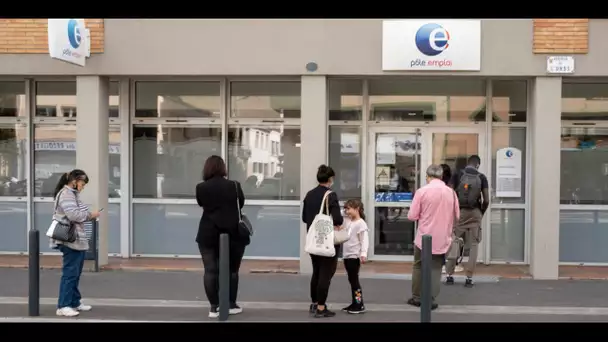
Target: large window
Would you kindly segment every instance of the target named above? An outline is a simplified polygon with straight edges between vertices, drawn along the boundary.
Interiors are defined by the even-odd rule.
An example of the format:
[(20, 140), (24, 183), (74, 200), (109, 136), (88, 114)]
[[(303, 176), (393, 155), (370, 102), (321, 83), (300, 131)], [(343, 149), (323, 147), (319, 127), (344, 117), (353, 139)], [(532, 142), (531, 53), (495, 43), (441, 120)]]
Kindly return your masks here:
[(133, 127), (133, 197), (140, 198), (195, 198), (195, 185), (202, 180), (202, 168), (207, 158), (212, 155), (221, 155), (221, 127), (175, 127), (163, 125), (138, 125)]
[(564, 82), (562, 86), (562, 120), (575, 121), (604, 121), (608, 120), (608, 83), (572, 83)]
[(8, 125), (0, 125), (0, 196), (13, 197), (27, 197), (27, 183), (26, 166), (28, 162), (26, 145), (28, 130), (24, 125), (19, 124)]
[(231, 117), (246, 118), (278, 118), (282, 119), (291, 118), (301, 118), (301, 85), (299, 81), (288, 82), (282, 81), (267, 82), (251, 81), (236, 81), (230, 83), (230, 99)]
[(476, 122), (485, 121), (486, 111), (486, 88), (485, 81), (477, 79), (428, 79), (397, 78), (393, 79), (374, 79), (369, 81), (370, 119), (376, 121), (418, 121), (441, 122)]
[(300, 128), (277, 126), (234, 126), (229, 129), (228, 138), (229, 178), (241, 182), (246, 199), (283, 200), (300, 200)]
[(496, 81), (492, 81), (492, 110), (493, 122), (527, 122), (527, 81), (525, 80), (518, 81), (506, 80), (500, 80)]
[(561, 137), (561, 186), (560, 203), (565, 204), (586, 204), (603, 205), (608, 204), (608, 128), (563, 127)]
[(341, 200), (347, 200), (353, 198), (361, 198), (362, 172), (361, 121), (363, 117), (363, 90), (364, 84), (362, 80), (350, 79), (329, 79), (328, 84), (329, 128), (329, 148), (328, 155), (329, 165), (336, 171), (335, 183), (333, 189)]
[(221, 105), (220, 92), (220, 82), (193, 82), (181, 81), (179, 82), (136, 82), (136, 92), (135, 117), (140, 118), (198, 118), (219, 117)]
[(27, 117), (26, 105), (25, 82), (21, 81), (16, 81), (12, 82), (0, 82), (0, 117)]

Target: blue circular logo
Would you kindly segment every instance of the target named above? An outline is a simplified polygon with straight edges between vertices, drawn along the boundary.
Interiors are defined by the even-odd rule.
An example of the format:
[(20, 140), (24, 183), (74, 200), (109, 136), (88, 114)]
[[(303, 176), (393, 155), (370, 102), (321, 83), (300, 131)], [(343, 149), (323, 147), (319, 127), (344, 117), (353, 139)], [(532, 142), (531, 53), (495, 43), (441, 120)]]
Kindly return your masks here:
[(450, 37), (449, 32), (440, 25), (433, 23), (428, 23), (419, 28), (415, 36), (415, 42), (417, 47), (420, 52), (428, 56), (435, 56), (441, 53), (448, 48)]
[(67, 32), (70, 45), (75, 49), (76, 49), (81, 45), (82, 39), (80, 29), (77, 20), (73, 19), (72, 19), (68, 21), (68, 27)]
[(511, 158), (513, 156), (513, 152), (511, 150), (507, 150), (505, 154), (508, 158)]

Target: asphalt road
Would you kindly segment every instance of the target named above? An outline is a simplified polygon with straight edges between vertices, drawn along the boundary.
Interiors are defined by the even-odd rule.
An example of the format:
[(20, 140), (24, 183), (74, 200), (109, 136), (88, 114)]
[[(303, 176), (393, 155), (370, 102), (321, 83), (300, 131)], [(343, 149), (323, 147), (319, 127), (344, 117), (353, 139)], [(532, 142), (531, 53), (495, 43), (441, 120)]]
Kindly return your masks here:
[[(562, 280), (550, 281), (528, 280), (501, 280), (493, 283), (478, 283), (474, 289), (465, 288), (460, 284), (449, 286), (442, 285), (438, 303), (444, 305), (536, 306), (577, 307), (608, 307), (608, 296), (606, 296), (607, 281), (584, 281)], [(153, 299), (191, 301), (206, 301), (203, 286), (202, 273), (190, 272), (140, 272), (107, 271), (99, 273), (83, 273), (80, 289), (85, 298)], [(242, 274), (239, 288), (239, 301), (248, 302), (309, 302), (309, 277), (304, 275), (260, 274)], [(403, 304), (405, 299), (411, 295), (411, 282), (406, 280), (384, 279), (363, 279), (362, 284), (365, 301), (369, 304)], [(0, 297), (28, 297), (28, 271), (23, 269), (0, 268)], [(57, 298), (60, 274), (59, 270), (41, 270), (40, 275), (41, 282), (40, 291), (41, 298)], [(332, 282), (329, 297), (329, 303), (345, 303), (350, 301), (349, 286), (345, 276), (336, 276)]]

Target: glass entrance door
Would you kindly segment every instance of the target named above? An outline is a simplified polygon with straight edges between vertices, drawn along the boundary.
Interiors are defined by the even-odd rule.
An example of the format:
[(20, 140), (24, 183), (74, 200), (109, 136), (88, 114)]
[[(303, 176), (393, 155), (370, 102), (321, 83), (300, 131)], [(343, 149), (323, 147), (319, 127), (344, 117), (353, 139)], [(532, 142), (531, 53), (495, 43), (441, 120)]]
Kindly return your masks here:
[[(461, 170), (466, 166), (468, 158), (472, 155), (478, 155), (483, 160), (479, 170), (487, 176), (487, 167), (491, 161), (484, 160), (485, 154), (483, 134), (480, 130), (473, 128), (455, 128), (451, 129), (437, 128), (430, 128), (425, 131), (423, 144), (430, 147), (426, 151), (426, 164), (421, 167), (421, 173), (424, 175), (429, 164), (446, 164), (450, 167), (452, 175)], [(488, 230), (485, 223), (487, 219), (482, 220), (482, 241), (478, 251), (479, 261), (485, 260), (485, 255), (487, 255), (487, 246), (489, 246), (489, 234), (485, 234)], [(422, 177), (423, 183), (426, 183), (426, 177)], [(468, 256), (468, 250), (465, 250), (465, 256)]]
[(369, 134), (370, 143), (368, 169), (370, 184), (367, 204), (370, 209), (366, 210), (368, 218), (367, 222), (371, 232), (370, 251), (375, 259), (398, 259), (396, 260), (411, 259), (413, 255), (413, 240), (416, 227), (415, 223), (407, 220), (407, 214), (415, 191), (420, 185), (420, 167), (422, 163), (422, 137), (419, 129), (401, 128), (393, 131), (385, 129), (378, 131), (372, 130)]

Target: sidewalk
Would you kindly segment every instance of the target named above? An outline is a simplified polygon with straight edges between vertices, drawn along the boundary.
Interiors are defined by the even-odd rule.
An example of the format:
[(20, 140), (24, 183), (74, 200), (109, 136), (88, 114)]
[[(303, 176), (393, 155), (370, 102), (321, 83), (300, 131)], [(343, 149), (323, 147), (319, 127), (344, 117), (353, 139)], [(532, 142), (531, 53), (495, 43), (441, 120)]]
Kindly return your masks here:
[[(478, 282), (474, 289), (464, 288), (461, 281), (453, 286), (442, 285), (439, 300), (440, 308), (433, 313), (433, 321), (499, 321), (604, 321), (608, 319), (608, 299), (605, 295), (605, 281), (577, 281), (567, 280), (545, 281), (502, 279), (494, 282)], [(133, 272), (110, 271), (98, 273), (83, 273), (80, 286), (85, 302), (94, 306), (93, 312), (82, 314), (81, 320), (176, 321), (213, 321), (206, 318), (208, 305), (203, 287), (202, 274), (198, 272), (165, 272), (145, 271)], [(230, 321), (319, 321), (307, 315), (309, 284), (309, 276), (294, 274), (257, 274), (245, 273), (241, 276), (239, 290), (239, 302), (246, 311), (243, 315), (231, 316)], [(419, 309), (406, 305), (404, 300), (410, 296), (411, 282), (407, 280), (364, 278), (362, 282), (364, 296), (369, 312), (360, 316), (352, 316), (341, 313), (334, 319), (321, 321), (358, 321), (363, 322), (386, 321), (419, 322)], [(25, 269), (0, 268), (0, 321), (14, 321), (27, 315), (28, 273)], [(54, 315), (60, 275), (59, 270), (40, 270), (41, 320), (57, 319)], [(345, 276), (337, 275), (332, 281), (328, 303), (331, 308), (338, 310), (350, 301), (349, 286)]]
[[(199, 272), (203, 270), (202, 263), (199, 259), (171, 258), (135, 258), (127, 259), (111, 257), (108, 264), (101, 269), (106, 270), (143, 271), (192, 271)], [(244, 260), (241, 269), (243, 273), (272, 273), (295, 274), (299, 273), (299, 261), (275, 260)], [(488, 265), (478, 264), (475, 275), (497, 277), (507, 279), (531, 279), (528, 265)], [(588, 266), (560, 266), (560, 279), (587, 280), (608, 280), (608, 267)], [(375, 274), (379, 275), (386, 274), (398, 275), (411, 274), (412, 262), (393, 262), (373, 261), (364, 265), (361, 272), (370, 275)], [(28, 268), (28, 255), (0, 255), (0, 268)], [(41, 256), (41, 269), (57, 269), (61, 267), (61, 258), (57, 256)], [(92, 269), (93, 263), (87, 260), (85, 268)], [(344, 274), (344, 267), (339, 265), (338, 274)]]

